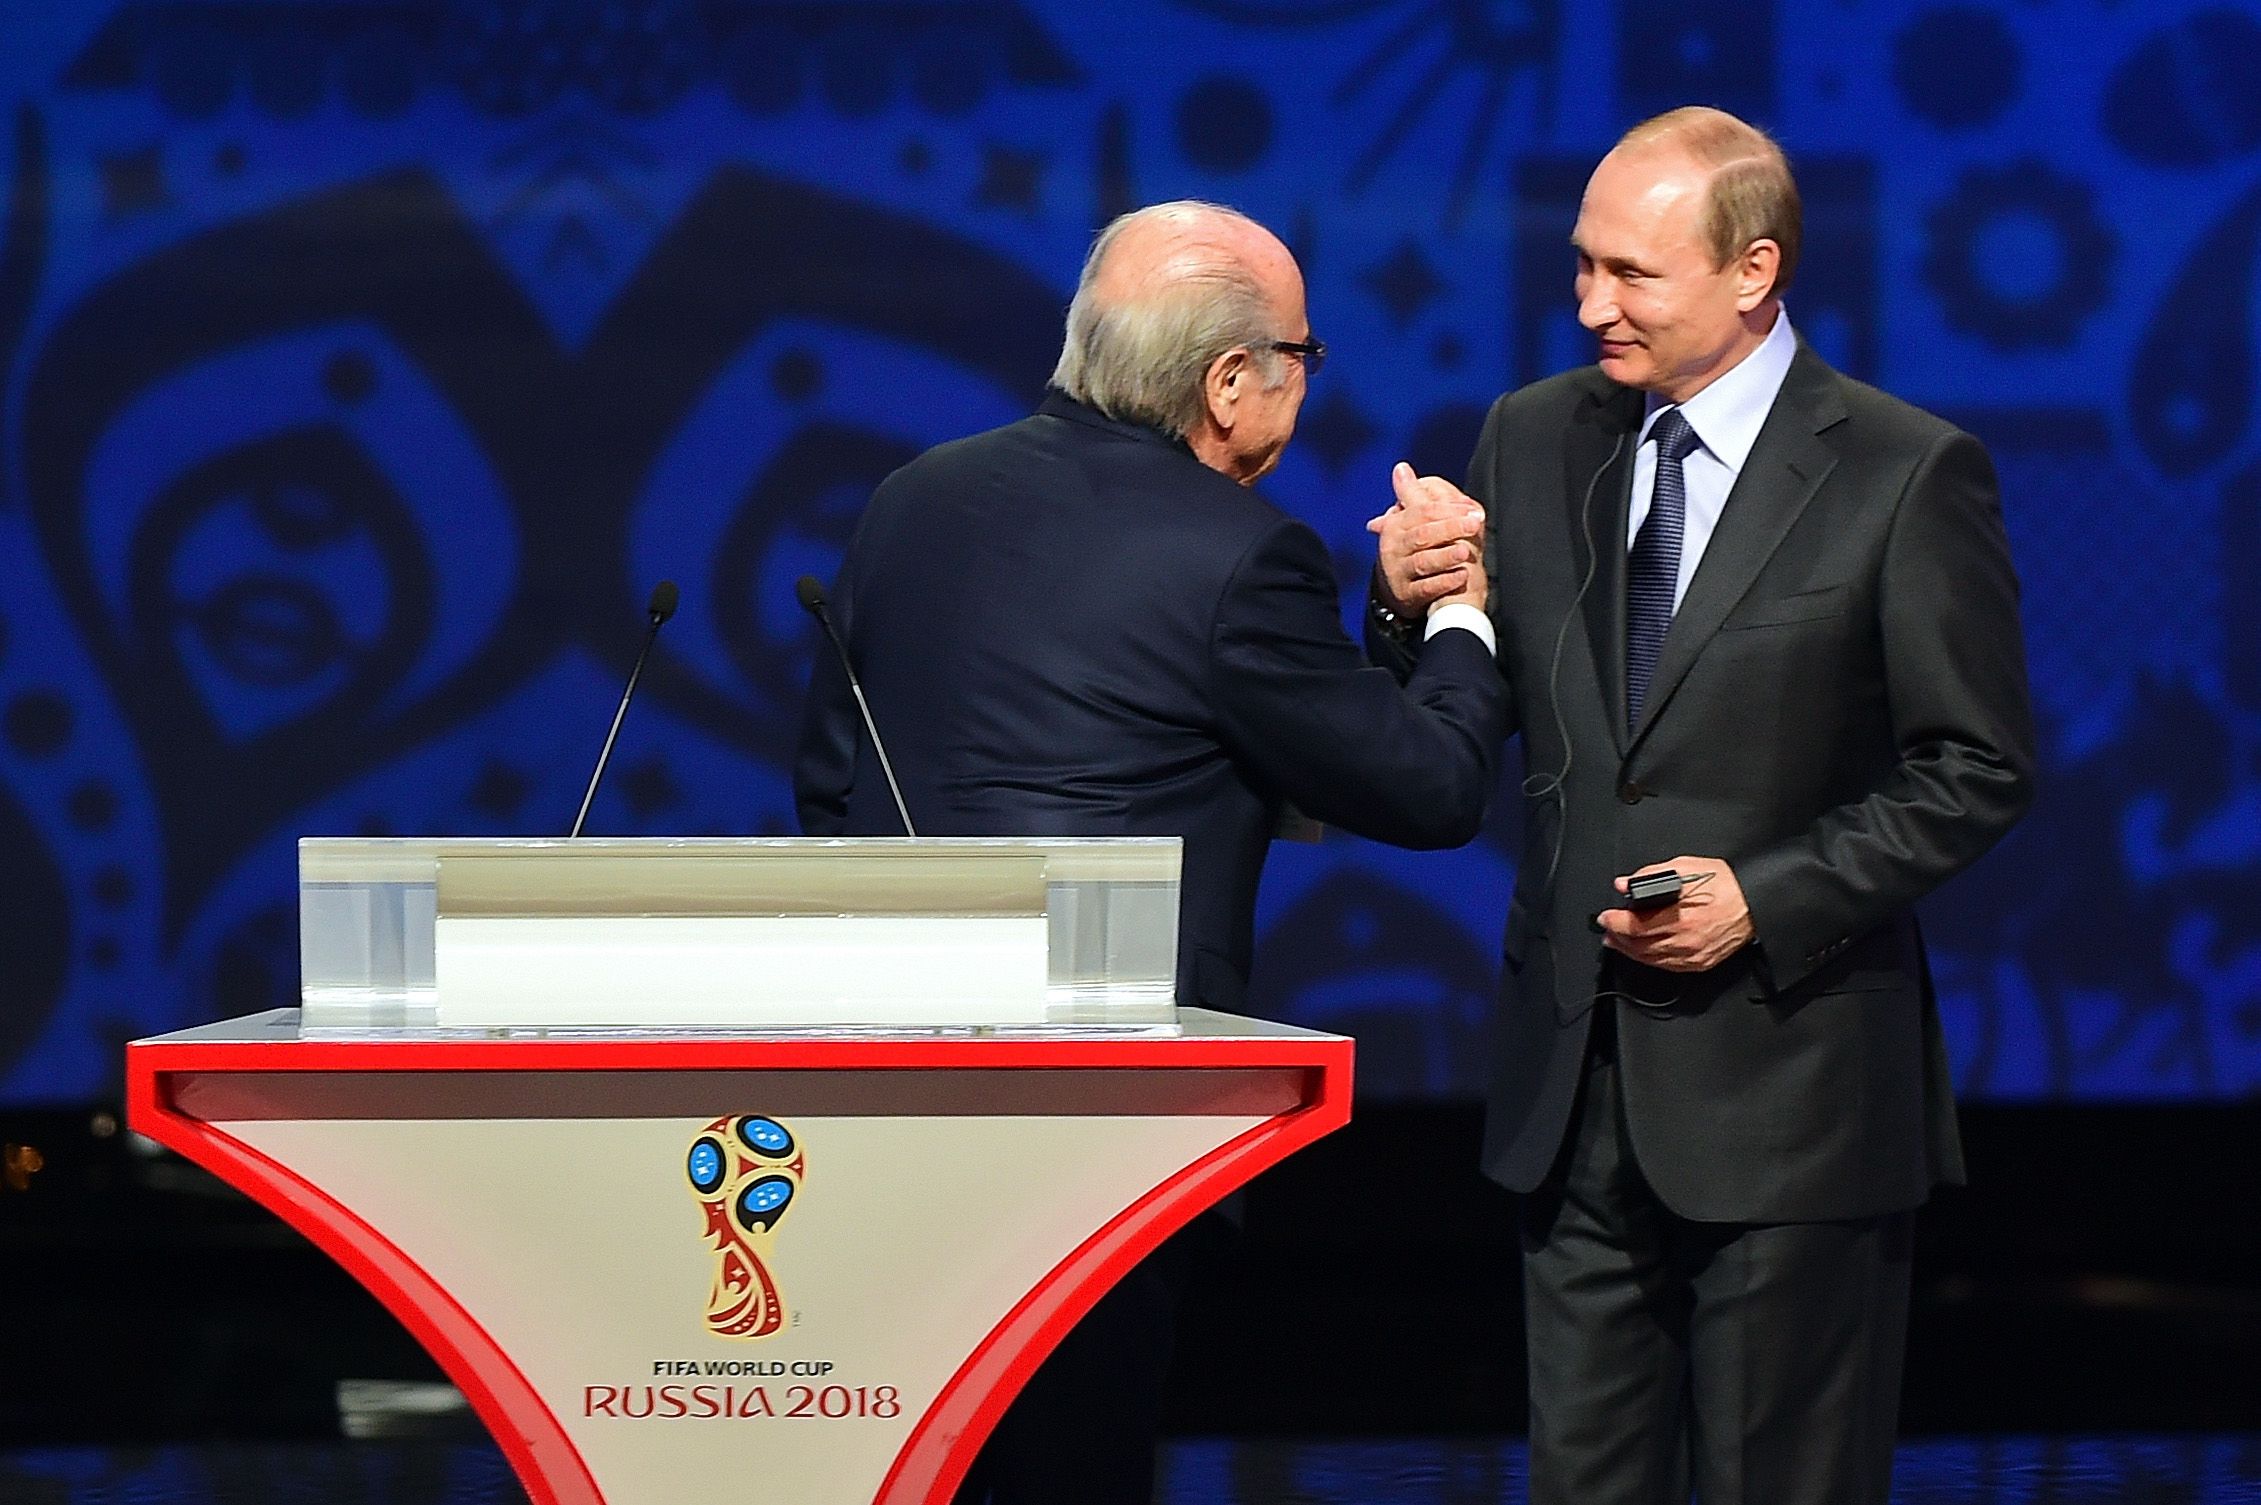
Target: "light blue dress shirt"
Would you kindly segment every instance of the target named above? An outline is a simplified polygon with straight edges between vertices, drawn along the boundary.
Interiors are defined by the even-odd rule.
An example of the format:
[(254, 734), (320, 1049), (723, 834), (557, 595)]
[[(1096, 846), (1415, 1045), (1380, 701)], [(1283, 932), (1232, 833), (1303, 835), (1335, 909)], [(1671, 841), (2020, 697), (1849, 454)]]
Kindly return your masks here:
[[(1780, 390), (1797, 349), (1786, 310), (1779, 310), (1770, 331), (1759, 346), (1679, 407), (1700, 442), (1684, 459), (1685, 519), (1673, 608), (1677, 611), (1721, 517), (1729, 495)], [(1671, 405), (1652, 395), (1636, 452), (1626, 539), (1629, 551), (1651, 507), (1658, 449), (1651, 436), (1658, 414)]]

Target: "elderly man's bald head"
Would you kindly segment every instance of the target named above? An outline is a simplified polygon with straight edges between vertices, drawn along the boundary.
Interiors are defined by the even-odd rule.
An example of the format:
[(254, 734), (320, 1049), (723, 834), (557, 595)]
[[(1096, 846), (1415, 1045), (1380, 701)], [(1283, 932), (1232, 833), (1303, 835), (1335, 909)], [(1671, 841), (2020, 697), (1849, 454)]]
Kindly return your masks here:
[(1093, 242), (1085, 283), (1103, 307), (1169, 299), (1202, 285), (1297, 276), (1292, 256), (1272, 232), (1236, 210), (1196, 201), (1177, 201), (1134, 211), (1116, 220)]
[(1098, 235), (1083, 267), (1053, 384), (1117, 420), (1143, 424), (1192, 441), (1209, 410), (1206, 382), (1217, 359), (1239, 350), (1264, 389), (1278, 388), (1291, 372), (1272, 342), (1304, 338), (1302, 282), (1291, 253), (1270, 231), (1238, 211), (1193, 200), (1145, 207), (1116, 219)]

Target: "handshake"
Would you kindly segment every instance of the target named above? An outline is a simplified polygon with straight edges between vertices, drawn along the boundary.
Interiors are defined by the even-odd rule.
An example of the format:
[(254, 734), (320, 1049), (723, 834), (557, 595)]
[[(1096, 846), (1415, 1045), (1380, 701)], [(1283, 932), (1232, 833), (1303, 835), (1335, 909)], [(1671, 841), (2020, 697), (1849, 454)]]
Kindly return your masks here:
[(1484, 509), (1450, 482), (1434, 476), (1419, 476), (1403, 461), (1391, 471), (1395, 500), (1390, 508), (1366, 524), (1379, 538), (1377, 589), (1382, 605), (1399, 617), (1417, 621), (1435, 606), (1456, 602), (1484, 609), (1488, 599), (1488, 581), (1483, 562)]
[[(1717, 966), (1753, 940), (1756, 926), (1733, 868), (1720, 858), (1683, 854), (1615, 879), (1622, 902), (1593, 915), (1604, 946), (1638, 963), (1670, 972), (1703, 972)], [(1486, 609), (1489, 583), (1484, 563), (1484, 510), (1448, 480), (1420, 475), (1402, 462), (1393, 468), (1394, 505), (1366, 525), (1379, 539), (1376, 590), (1383, 606), (1400, 618), (1415, 622), (1440, 605), (1460, 603)], [(1665, 872), (1675, 873), (1681, 881), (1670, 885), (1652, 882)]]

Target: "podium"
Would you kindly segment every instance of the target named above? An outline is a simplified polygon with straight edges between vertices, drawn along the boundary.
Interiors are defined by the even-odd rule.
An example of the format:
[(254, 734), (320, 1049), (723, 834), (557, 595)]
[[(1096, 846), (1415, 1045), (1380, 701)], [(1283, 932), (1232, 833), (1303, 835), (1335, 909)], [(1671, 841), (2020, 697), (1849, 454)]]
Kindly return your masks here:
[[(133, 1042), (127, 1053), (131, 1126), (216, 1173), (285, 1219), (369, 1287), (444, 1366), (540, 1505), (655, 1505), (720, 1495), (815, 1504), (945, 1502), (1017, 1389), (1103, 1291), (1196, 1214), (1349, 1117), (1352, 1042), (1336, 1036), (1176, 1006), (1154, 988), (1174, 964), (1176, 842), (908, 842), (310, 843), (301, 851), (304, 1005)], [(844, 987), (782, 967), (748, 972), (743, 990), (704, 985), (684, 1022), (661, 996), (628, 998), (636, 1024), (466, 1024), (450, 1015), (449, 983), (566, 923), (589, 950), (700, 948), (729, 960), (804, 947), (821, 918), (913, 969), (891, 985), (912, 992), (929, 972), (947, 995), (971, 968), (994, 963), (1026, 982), (1027, 945), (1040, 952), (1034, 1023), (1026, 996), (1007, 1001), (1005, 1023), (900, 1024), (871, 967)], [(620, 978), (600, 965), (564, 1017), (604, 1012)], [(457, 915), (534, 922), (517, 938), (449, 928)], [(400, 891), (382, 900), (335, 902), (358, 882)], [(518, 1009), (508, 982), (472, 1010)], [(360, 916), (366, 947), (345, 943), (339, 913)], [(712, 882), (712, 870), (742, 865), (769, 873)], [(789, 1015), (813, 1005), (828, 1022), (796, 1027)], [(957, 923), (979, 931), (961, 945), (937, 933)], [(713, 1016), (735, 997), (745, 1015), (732, 1025)]]

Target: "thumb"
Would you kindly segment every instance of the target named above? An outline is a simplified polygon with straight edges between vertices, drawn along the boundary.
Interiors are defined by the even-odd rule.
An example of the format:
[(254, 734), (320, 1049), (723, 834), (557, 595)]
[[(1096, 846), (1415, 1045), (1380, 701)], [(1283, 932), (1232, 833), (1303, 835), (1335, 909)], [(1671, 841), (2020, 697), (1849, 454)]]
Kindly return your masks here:
[(1391, 471), (1392, 485), (1399, 505), (1408, 505), (1421, 499), (1417, 476), (1411, 465), (1400, 460)]

